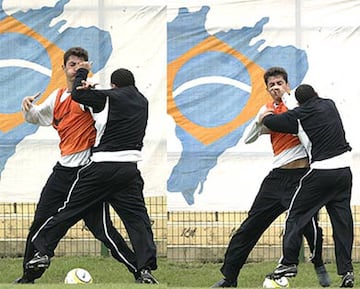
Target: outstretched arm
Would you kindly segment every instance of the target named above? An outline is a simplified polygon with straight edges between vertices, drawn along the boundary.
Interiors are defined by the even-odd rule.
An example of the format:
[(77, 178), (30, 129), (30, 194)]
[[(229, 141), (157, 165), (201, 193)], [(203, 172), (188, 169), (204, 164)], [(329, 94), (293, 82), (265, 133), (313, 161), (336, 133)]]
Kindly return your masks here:
[(259, 137), (260, 135), (264, 134), (268, 134), (271, 132), (270, 131), (266, 126), (261, 123), (260, 118), (260, 117), (265, 110), (267, 106), (264, 106), (260, 108), (260, 109), (253, 121), (252, 121), (246, 129), (243, 136), (244, 142), (246, 144), (252, 143), (256, 141)]
[(99, 90), (92, 89), (92, 84), (86, 81), (89, 71), (87, 66), (81, 66), (77, 71), (72, 91), (72, 98), (73, 100), (86, 106), (92, 107), (94, 112), (100, 111), (104, 108), (106, 100), (106, 95), (103, 91)]
[(293, 116), (293, 111), (289, 111), (281, 114), (274, 114), (269, 110), (265, 111), (261, 118), (263, 124), (270, 129), (274, 131), (285, 133), (297, 134), (298, 132), (298, 122), (297, 118)]
[(42, 126), (51, 126), (53, 119), (53, 110), (57, 91), (51, 94), (44, 102), (38, 105), (34, 104), (35, 100), (40, 96), (40, 92), (32, 96), (27, 96), (23, 99), (22, 104), (22, 110), (25, 120), (30, 123)]

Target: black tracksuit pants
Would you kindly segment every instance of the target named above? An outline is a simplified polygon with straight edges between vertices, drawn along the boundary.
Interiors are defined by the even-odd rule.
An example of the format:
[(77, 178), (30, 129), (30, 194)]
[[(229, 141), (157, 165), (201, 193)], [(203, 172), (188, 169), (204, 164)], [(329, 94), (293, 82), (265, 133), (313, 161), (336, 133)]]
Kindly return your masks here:
[[(300, 178), (305, 174), (308, 169), (273, 169), (264, 179), (259, 190), (246, 219), (232, 237), (225, 254), (225, 259), (221, 271), (226, 279), (230, 281), (236, 281), (240, 271), (247, 259), (250, 253), (263, 233), (271, 224), (280, 215), (289, 208), (290, 202), (298, 185)], [(322, 255), (322, 230), (318, 225), (316, 217), (311, 222), (309, 218), (304, 233), (312, 253), (312, 261), (316, 267), (323, 264)], [(316, 210), (312, 216), (317, 216)]]
[(353, 230), (353, 219), (350, 205), (352, 184), (352, 174), (349, 167), (335, 169), (312, 169), (302, 178), (298, 189), (295, 193), (292, 204), (289, 209), (289, 213), (286, 222), (285, 234), (283, 241), (283, 256), (281, 263), (286, 265), (293, 264), (298, 264), (298, 258), (301, 242), (301, 235), (307, 223), (316, 212), (325, 206), (329, 215), (332, 226), (337, 267), (337, 271), (339, 275), (344, 275), (345, 273), (353, 270), (351, 255), (354, 235)]
[[(30, 280), (39, 279), (45, 270), (40, 268), (36, 271), (30, 270), (26, 270), (25, 266), (28, 261), (32, 259), (36, 250), (31, 240), (44, 223), (51, 217), (55, 215), (60, 208), (64, 206), (69, 191), (74, 181), (76, 180), (78, 171), (82, 167), (64, 167), (58, 163), (54, 166), (52, 174), (49, 177), (41, 193), (40, 198), (35, 213), (34, 219), (28, 233), (23, 263), (24, 271), (24, 278)], [(96, 238), (104, 243), (106, 247), (110, 249), (113, 257), (126, 265), (130, 272), (137, 276), (135, 253), (128, 247), (124, 239), (114, 227), (109, 214), (109, 205), (105, 202), (98, 204), (85, 214), (81, 215), (86, 225)]]
[(54, 256), (54, 251), (59, 241), (66, 233), (69, 228), (86, 215), (94, 212), (93, 208), (106, 201), (112, 206), (123, 222), (129, 236), (135, 254), (137, 269), (148, 268), (153, 270), (157, 268), (156, 257), (156, 247), (153, 239), (153, 235), (150, 221), (145, 204), (143, 194), (143, 187), (144, 183), (136, 163), (126, 162), (91, 162), (79, 170), (77, 177), (69, 191), (67, 200), (56, 214), (47, 221), (45, 226), (36, 232), (32, 240), (37, 250), (50, 257)]

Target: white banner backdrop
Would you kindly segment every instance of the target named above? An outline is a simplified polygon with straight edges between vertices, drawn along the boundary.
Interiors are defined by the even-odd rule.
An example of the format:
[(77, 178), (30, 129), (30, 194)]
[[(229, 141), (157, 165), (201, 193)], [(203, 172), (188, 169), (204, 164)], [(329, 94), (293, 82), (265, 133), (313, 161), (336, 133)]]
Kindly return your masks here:
[[(39, 128), (25, 123), (18, 117), (22, 98), (42, 90), (44, 96), (55, 87), (51, 74), (53, 57), (72, 46), (83, 46), (88, 49), (94, 64), (94, 80), (100, 82), (102, 87), (108, 87), (111, 72), (118, 67), (126, 67), (134, 72), (138, 88), (149, 98), (150, 114), (142, 161), (139, 165), (145, 180), (145, 196), (167, 195), (169, 210), (209, 211), (248, 210), (257, 192), (262, 180), (271, 168), (272, 154), (268, 136), (263, 136), (254, 144), (244, 145), (241, 138), (243, 131), (257, 109), (269, 97), (264, 90), (262, 72), (272, 66), (284, 66), (289, 73), (290, 84), (293, 89), (302, 82), (312, 84), (321, 96), (334, 99), (343, 117), (348, 139), (353, 148), (353, 173), (354, 177), (353, 204), (359, 204), (359, 139), (356, 135), (356, 117), (360, 96), (357, 69), (360, 65), (358, 50), (360, 39), (359, 21), (360, 1), (323, 1), (317, 0), (277, 1), (154, 1), (149, 5), (148, 1), (93, 1), (68, 0), (38, 1), (0, 0), (1, 7), (0, 14), (0, 79), (2, 89), (0, 95), (0, 202), (35, 202), (59, 155), (57, 136), (53, 128)], [(45, 40), (59, 48), (56, 52), (43, 46)]]
[[(103, 88), (110, 88), (110, 74), (116, 69), (122, 67), (128, 68), (134, 73), (137, 87), (149, 100), (149, 118), (143, 152), (143, 160), (139, 164), (145, 180), (145, 195), (166, 195), (166, 174), (157, 168), (166, 168), (166, 136), (165, 127), (161, 125), (166, 116), (166, 6), (136, 6), (122, 5), (117, 1), (82, 1), (78, 0), (64, 1), (11, 1), (2, 1), (1, 19), (9, 24), (0, 26), (1, 57), (0, 64), (1, 86), (2, 86), (0, 110), (3, 125), (15, 112), (19, 113), (22, 98), (40, 91), (46, 92), (52, 80), (51, 67), (48, 63), (48, 54), (55, 53), (41, 46), (31, 33), (36, 33), (64, 51), (73, 46), (82, 46), (88, 50), (90, 59), (93, 63), (93, 80), (100, 83)], [(0, 202), (36, 202), (43, 186), (59, 156), (57, 132), (51, 127), (38, 128), (32, 125), (21, 123), (18, 127), (0, 130), (0, 153), (3, 166), (0, 183)], [(5, 155), (5, 147), (15, 147), (9, 156)], [(27, 34), (27, 29), (19, 28), (18, 34), (12, 31), (25, 24), (31, 32)], [(62, 53), (56, 56), (62, 61)], [(20, 73), (28, 73), (20, 79)], [(8, 78), (17, 80), (9, 83)], [(50, 71), (44, 78), (44, 71)], [(60, 61), (57, 69), (62, 69)], [(36, 53), (31, 51), (37, 49)]]
[[(254, 67), (260, 72), (272, 66), (283, 66), (288, 71), (290, 84), (293, 89), (301, 83), (309, 83), (315, 87), (320, 96), (335, 100), (343, 118), (348, 140), (353, 148), (353, 167), (354, 182), (352, 204), (359, 204), (359, 139), (356, 134), (356, 117), (360, 94), (357, 69), (360, 63), (357, 51), (360, 43), (360, 33), (358, 17), (360, 10), (360, 1), (314, 1), (310, 0), (284, 1), (194, 1), (186, 7), (181, 8), (181, 1), (173, 2), (173, 6), (168, 6), (168, 91), (171, 91), (168, 112), (171, 119), (168, 124), (168, 206), (170, 210), (248, 210), (265, 176), (271, 168), (272, 153), (268, 136), (263, 136), (254, 144), (244, 145), (241, 138), (244, 129), (253, 113), (250, 109), (265, 102), (260, 95), (265, 88), (259, 88), (263, 81), (262, 73), (256, 74)], [(252, 102), (252, 106), (246, 106), (245, 101)]]

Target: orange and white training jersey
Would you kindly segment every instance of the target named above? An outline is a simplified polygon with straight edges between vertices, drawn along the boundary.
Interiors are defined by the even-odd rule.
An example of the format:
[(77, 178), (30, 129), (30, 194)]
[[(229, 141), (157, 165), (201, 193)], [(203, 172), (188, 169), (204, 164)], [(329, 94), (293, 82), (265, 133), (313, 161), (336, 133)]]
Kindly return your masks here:
[(83, 151), (92, 147), (95, 141), (96, 131), (95, 133), (94, 121), (90, 113), (81, 109), (80, 105), (69, 96), (63, 99), (62, 98), (63, 94), (66, 90), (61, 88), (56, 96), (53, 113), (53, 120), (52, 124), (59, 134), (60, 140), (59, 146), (61, 151), (61, 155), (68, 155)]
[(57, 130), (60, 140), (59, 146), (61, 153), (61, 157), (59, 161), (61, 165), (69, 167), (74, 167), (86, 164), (88, 162), (91, 152), (91, 148), (94, 143), (96, 134), (95, 128), (93, 124), (94, 122), (90, 112), (82, 110), (82, 106), (72, 100), (70, 93), (68, 93), (66, 89), (60, 89), (53, 93), (42, 103), (38, 105), (34, 104), (28, 112), (23, 112), (25, 119), (27, 122), (42, 126), (48, 126), (52, 125)]
[(274, 156), (273, 161), (273, 167), (276, 168), (283, 166), (295, 160), (307, 157), (306, 151), (304, 147), (297, 136), (291, 134), (275, 132), (269, 130), (263, 125), (259, 123), (259, 116), (268, 108), (273, 108), (275, 114), (279, 114), (287, 111), (288, 110), (283, 101), (279, 103), (281, 104), (276, 105), (273, 101), (261, 107), (257, 115), (244, 134), (244, 142), (247, 144), (251, 143), (257, 140), (258, 137), (263, 134), (270, 134), (270, 138), (272, 146)]

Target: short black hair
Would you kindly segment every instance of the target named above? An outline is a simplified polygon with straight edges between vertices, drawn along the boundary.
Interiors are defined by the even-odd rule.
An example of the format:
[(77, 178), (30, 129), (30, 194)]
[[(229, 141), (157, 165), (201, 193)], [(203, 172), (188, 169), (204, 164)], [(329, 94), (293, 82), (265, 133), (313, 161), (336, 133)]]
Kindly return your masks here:
[(295, 97), (298, 103), (301, 104), (305, 102), (309, 99), (315, 97), (319, 96), (318, 95), (317, 93), (311, 85), (306, 84), (302, 84), (298, 86), (295, 91)]
[(285, 69), (281, 67), (270, 67), (264, 74), (264, 80), (267, 87), (268, 81), (268, 79), (273, 76), (278, 76), (278, 75), (282, 76), (286, 83), (288, 83), (288, 75)]
[(135, 86), (135, 81), (133, 73), (129, 70), (124, 68), (121, 68), (114, 71), (111, 76), (111, 83), (117, 86), (118, 87), (131, 86)]
[(73, 48), (69, 48), (64, 54), (63, 61), (64, 59), (64, 64), (65, 66), (67, 62), (70, 57), (71, 56), (73, 55), (84, 59), (84, 61), (88, 61), (88, 54), (87, 50), (81, 47), (71, 47)]

